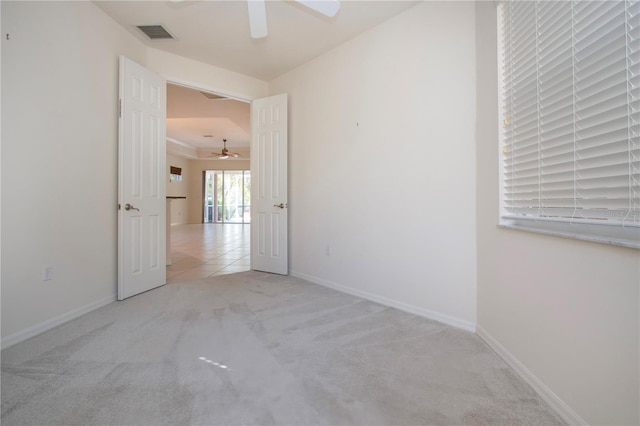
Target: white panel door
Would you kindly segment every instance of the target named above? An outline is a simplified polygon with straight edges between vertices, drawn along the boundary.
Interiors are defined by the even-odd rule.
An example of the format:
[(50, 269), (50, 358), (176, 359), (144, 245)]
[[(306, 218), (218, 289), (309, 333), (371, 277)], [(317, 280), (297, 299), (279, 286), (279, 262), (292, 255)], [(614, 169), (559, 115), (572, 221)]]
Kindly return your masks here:
[(288, 271), (288, 217), (287, 184), (287, 94), (280, 94), (252, 101), (251, 113), (252, 125), (251, 160), (251, 217), (251, 269), (286, 275)]
[(119, 145), (118, 232), (118, 301), (166, 283), (166, 227), (166, 141), (165, 137), (166, 105), (166, 82), (162, 77), (124, 57), (120, 57), (120, 100)]

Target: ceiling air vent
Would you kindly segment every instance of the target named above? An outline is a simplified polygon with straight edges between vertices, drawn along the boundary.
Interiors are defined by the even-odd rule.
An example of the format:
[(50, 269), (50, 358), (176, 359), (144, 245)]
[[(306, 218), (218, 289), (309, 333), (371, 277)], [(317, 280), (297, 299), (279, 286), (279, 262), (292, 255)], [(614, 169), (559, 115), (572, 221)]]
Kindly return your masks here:
[(152, 40), (175, 39), (162, 25), (142, 25), (136, 27), (139, 29)]

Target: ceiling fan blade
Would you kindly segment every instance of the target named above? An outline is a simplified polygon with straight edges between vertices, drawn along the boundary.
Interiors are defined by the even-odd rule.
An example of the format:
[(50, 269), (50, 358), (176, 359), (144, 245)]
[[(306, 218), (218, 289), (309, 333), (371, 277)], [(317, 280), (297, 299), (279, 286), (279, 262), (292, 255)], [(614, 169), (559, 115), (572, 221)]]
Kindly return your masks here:
[(247, 0), (251, 38), (263, 38), (268, 35), (267, 24), (265, 0)]
[(330, 17), (334, 17), (340, 9), (340, 4), (339, 0), (295, 0), (299, 3), (323, 15)]

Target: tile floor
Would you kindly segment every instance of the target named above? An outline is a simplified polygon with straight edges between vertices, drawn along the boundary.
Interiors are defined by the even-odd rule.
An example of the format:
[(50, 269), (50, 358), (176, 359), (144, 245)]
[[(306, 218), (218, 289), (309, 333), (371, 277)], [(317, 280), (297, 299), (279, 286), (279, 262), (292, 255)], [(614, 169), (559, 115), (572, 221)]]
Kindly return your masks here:
[(203, 278), (213, 276), (246, 271), (250, 270), (250, 224), (217, 224), (208, 223), (204, 224), (192, 224), (171, 226), (171, 253), (172, 265), (167, 267), (167, 283), (174, 283)]

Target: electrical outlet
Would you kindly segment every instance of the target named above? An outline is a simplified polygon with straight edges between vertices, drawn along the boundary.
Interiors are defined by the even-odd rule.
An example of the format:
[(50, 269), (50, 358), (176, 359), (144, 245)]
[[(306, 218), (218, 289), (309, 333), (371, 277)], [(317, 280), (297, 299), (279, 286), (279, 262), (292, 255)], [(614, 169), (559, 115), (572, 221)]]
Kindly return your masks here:
[(43, 281), (49, 281), (53, 279), (53, 266), (45, 266), (43, 270)]

